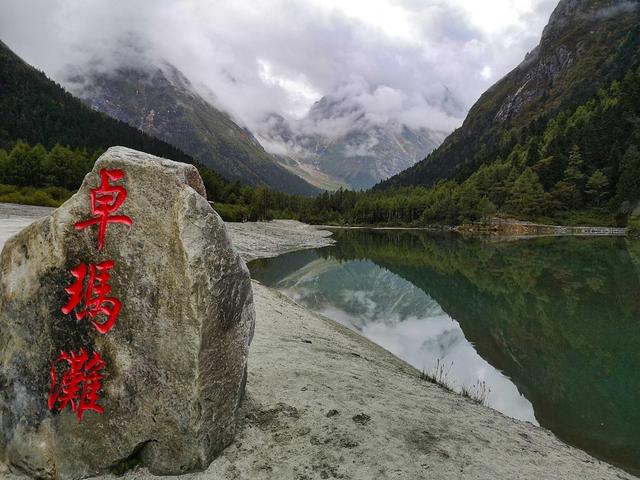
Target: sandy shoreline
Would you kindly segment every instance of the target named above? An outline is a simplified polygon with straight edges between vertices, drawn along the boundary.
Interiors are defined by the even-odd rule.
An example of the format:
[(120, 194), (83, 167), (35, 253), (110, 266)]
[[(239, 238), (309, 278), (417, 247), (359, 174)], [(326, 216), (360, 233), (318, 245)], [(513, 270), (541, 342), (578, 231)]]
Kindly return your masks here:
[(330, 238), (331, 232), (295, 221), (287, 220), (276, 220), (269, 222), (227, 223), (227, 229), (235, 247), (240, 253), (246, 262), (259, 258), (273, 257), (289, 252), (309, 248), (316, 248), (330, 245), (336, 242)]
[[(242, 479), (426, 479), (624, 479), (633, 477), (561, 442), (547, 430), (513, 419), (421, 380), (417, 371), (385, 350), (335, 322), (308, 311), (277, 292), (253, 281), (257, 317), (255, 335), (250, 354), (246, 397), (243, 408), (244, 421), (234, 442), (203, 472), (176, 477), (187, 480)], [(329, 233), (296, 222), (278, 221), (265, 223), (228, 224), (228, 233), (245, 260), (273, 256), (297, 249), (330, 245)], [(0, 235), (29, 223), (31, 218), (5, 215), (0, 203)], [(150, 475), (145, 469), (135, 469), (120, 477), (109, 475), (96, 478), (135, 480), (167, 478)], [(0, 466), (0, 479), (17, 480), (25, 477), (9, 473)]]
[(518, 221), (505, 222), (500, 229), (492, 230), (490, 225), (461, 225), (457, 226), (441, 225), (436, 225), (421, 227), (393, 227), (371, 226), (315, 225), (314, 227), (321, 229), (366, 230), (401, 230), (443, 233), (455, 233), (467, 236), (473, 236), (483, 238), (493, 238), (499, 240), (513, 240), (546, 237), (564, 237), (568, 236), (581, 237), (607, 236), (616, 237), (626, 237), (626, 228), (616, 227), (578, 226), (549, 225)]

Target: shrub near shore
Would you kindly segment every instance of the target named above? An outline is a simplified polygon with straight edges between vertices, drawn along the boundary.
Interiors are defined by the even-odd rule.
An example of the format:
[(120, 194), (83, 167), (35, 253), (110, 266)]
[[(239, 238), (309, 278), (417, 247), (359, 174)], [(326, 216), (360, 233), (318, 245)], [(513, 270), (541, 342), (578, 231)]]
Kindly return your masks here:
[(629, 221), (626, 231), (627, 235), (631, 236), (632, 237), (640, 237), (640, 216), (633, 216)]

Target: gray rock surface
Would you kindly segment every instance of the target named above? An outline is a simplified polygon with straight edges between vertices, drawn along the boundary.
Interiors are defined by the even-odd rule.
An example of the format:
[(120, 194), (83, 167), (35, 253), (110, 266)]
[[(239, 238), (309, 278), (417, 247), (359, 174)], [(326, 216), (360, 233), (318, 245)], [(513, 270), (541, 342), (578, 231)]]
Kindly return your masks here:
[[(205, 199), (203, 182), (193, 166), (177, 163), (116, 146), (100, 158), (76, 195), (46, 218), (40, 219), (6, 242), (0, 258), (0, 458), (12, 470), (43, 478), (75, 479), (109, 471), (125, 463), (140, 461), (149, 471), (158, 474), (174, 474), (206, 468), (215, 456), (233, 440), (245, 383), (248, 349), (253, 333), (255, 313), (248, 270), (228, 238), (224, 224)], [(100, 403), (105, 413), (85, 411), (81, 423), (68, 406), (59, 413), (50, 411), (47, 404), (51, 382), (49, 368), (61, 350), (77, 352), (81, 348), (98, 352), (106, 363)], [(60, 311), (70, 297), (64, 289), (74, 282), (69, 270), (82, 262), (93, 264), (109, 259), (116, 261), (109, 282), (112, 296), (122, 300), (122, 309), (112, 330), (100, 335), (87, 317), (81, 321)], [(96, 226), (76, 231), (74, 223), (91, 217), (90, 189), (99, 185), (99, 169), (124, 169), (125, 178), (115, 183), (126, 185), (129, 195), (117, 214), (131, 216), (134, 225), (109, 224), (103, 252), (98, 251)]]
[[(505, 99), (495, 117), (496, 121), (503, 122), (514, 116), (518, 115), (526, 106), (539, 99), (552, 88), (559, 75), (574, 63), (574, 55), (565, 47), (561, 45), (553, 51), (542, 58), (536, 58), (536, 60), (530, 68), (531, 59), (526, 59), (523, 66), (530, 67), (522, 79), (518, 88)], [(539, 50), (534, 54), (539, 57)]]
[[(26, 205), (6, 203), (0, 203), (0, 218), (4, 220), (9, 219), (15, 219), (26, 222), (24, 226), (26, 226), (36, 219), (42, 218), (52, 213), (56, 208), (47, 207)], [(3, 223), (0, 233), (6, 233), (5, 225)], [(4, 243), (4, 240), (0, 245), (0, 249)]]

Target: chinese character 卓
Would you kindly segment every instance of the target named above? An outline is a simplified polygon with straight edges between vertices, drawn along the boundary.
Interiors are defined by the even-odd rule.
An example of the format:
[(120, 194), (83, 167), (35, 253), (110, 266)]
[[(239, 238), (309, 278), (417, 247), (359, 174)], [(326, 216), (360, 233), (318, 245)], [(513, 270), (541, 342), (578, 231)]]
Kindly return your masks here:
[[(69, 314), (84, 301), (84, 305), (75, 312), (76, 319), (81, 322), (88, 314), (92, 323), (100, 334), (106, 334), (114, 325), (121, 308), (121, 303), (117, 298), (108, 296), (111, 291), (111, 287), (108, 283), (110, 276), (110, 270), (115, 266), (114, 261), (109, 260), (100, 263), (87, 265), (83, 263), (71, 269), (71, 273), (76, 279), (65, 291), (70, 294), (69, 302), (61, 309), (64, 314)], [(106, 320), (100, 322), (95, 319), (100, 314), (106, 315)], [(85, 290), (85, 279), (87, 280)]]
[(103, 249), (107, 225), (109, 223), (120, 223), (131, 226), (133, 222), (129, 216), (123, 215), (112, 215), (121, 207), (127, 196), (127, 191), (122, 185), (113, 185), (108, 182), (112, 181), (114, 182), (124, 178), (124, 172), (119, 169), (100, 169), (101, 183), (99, 187), (91, 190), (91, 210), (94, 218), (76, 223), (75, 228), (79, 230), (83, 229), (95, 224), (99, 224), (98, 237), (98, 247), (100, 251)]
[[(51, 379), (51, 385), (48, 400), (48, 410), (61, 412), (67, 405), (71, 405), (71, 410), (77, 414), (78, 422), (82, 422), (83, 412), (89, 410), (102, 414), (105, 410), (97, 403), (100, 399), (101, 381), (105, 376), (99, 372), (105, 368), (105, 363), (96, 351), (91, 357), (82, 347), (77, 354), (73, 352), (69, 353), (62, 351), (56, 360), (52, 363), (50, 371)], [(57, 363), (67, 364), (68, 368), (61, 377), (55, 372)]]

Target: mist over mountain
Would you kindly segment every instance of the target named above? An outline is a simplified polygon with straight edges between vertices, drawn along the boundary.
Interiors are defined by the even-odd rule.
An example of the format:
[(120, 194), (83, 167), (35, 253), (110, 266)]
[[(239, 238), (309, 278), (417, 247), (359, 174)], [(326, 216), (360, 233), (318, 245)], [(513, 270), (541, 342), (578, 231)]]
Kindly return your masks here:
[[(412, 101), (400, 92), (384, 86), (369, 90), (366, 95), (362, 95), (362, 90), (346, 87), (317, 101), (300, 121), (292, 122), (277, 114), (271, 114), (264, 123), (264, 127), (258, 131), (258, 137), (265, 147), (277, 156), (283, 165), (317, 186), (330, 189), (340, 186), (356, 189), (365, 189), (404, 170), (423, 158), (440, 144), (448, 132), (421, 126), (423, 119), (420, 112), (411, 109)], [(447, 88), (443, 88), (439, 98), (423, 99), (426, 104), (432, 105), (433, 115), (450, 116), (454, 118), (464, 113), (464, 108)]]
[[(178, 161), (193, 163), (193, 158), (174, 146), (146, 134), (126, 124), (89, 109), (62, 87), (51, 80), (42, 72), (38, 71), (13, 52), (9, 46), (0, 39), (0, 109), (3, 113), (0, 117), (0, 148), (10, 147), (18, 140), (48, 148), (60, 145), (94, 151), (101, 151), (113, 145), (120, 145), (141, 150)], [(39, 175), (33, 164), (28, 166), (35, 171), (25, 171), (32, 178)], [(87, 172), (80, 171), (81, 178)]]
[(165, 62), (158, 66), (142, 63), (137, 67), (118, 68), (109, 72), (104, 72), (81, 69), (74, 75), (70, 75), (66, 83), (86, 104), (93, 108), (167, 142), (188, 153), (229, 180), (236, 180), (251, 186), (266, 185), (282, 192), (309, 195), (317, 193), (317, 189), (276, 163), (247, 129), (238, 126), (227, 113), (220, 111), (198, 93), (191, 83), (177, 68)]
[(396, 174), (421, 160), (441, 143), (448, 132), (425, 127), (425, 109), (430, 109), (429, 117), (435, 124), (446, 125), (464, 114), (464, 106), (448, 88), (435, 89), (429, 97), (412, 98), (401, 91), (384, 85), (373, 88), (359, 84), (348, 83), (313, 104), (306, 115), (300, 120), (290, 120), (273, 112), (255, 128), (256, 138), (248, 128), (239, 126), (229, 113), (215, 107), (219, 97), (202, 84), (196, 87), (182, 72), (169, 63), (148, 58), (144, 49), (129, 39), (128, 50), (131, 57), (124, 66), (109, 70), (87, 66), (70, 67), (65, 84), (89, 106), (180, 148), (227, 178), (253, 186), (267, 185), (284, 192), (308, 195), (316, 192), (315, 187), (332, 190), (337, 188), (366, 189)]

